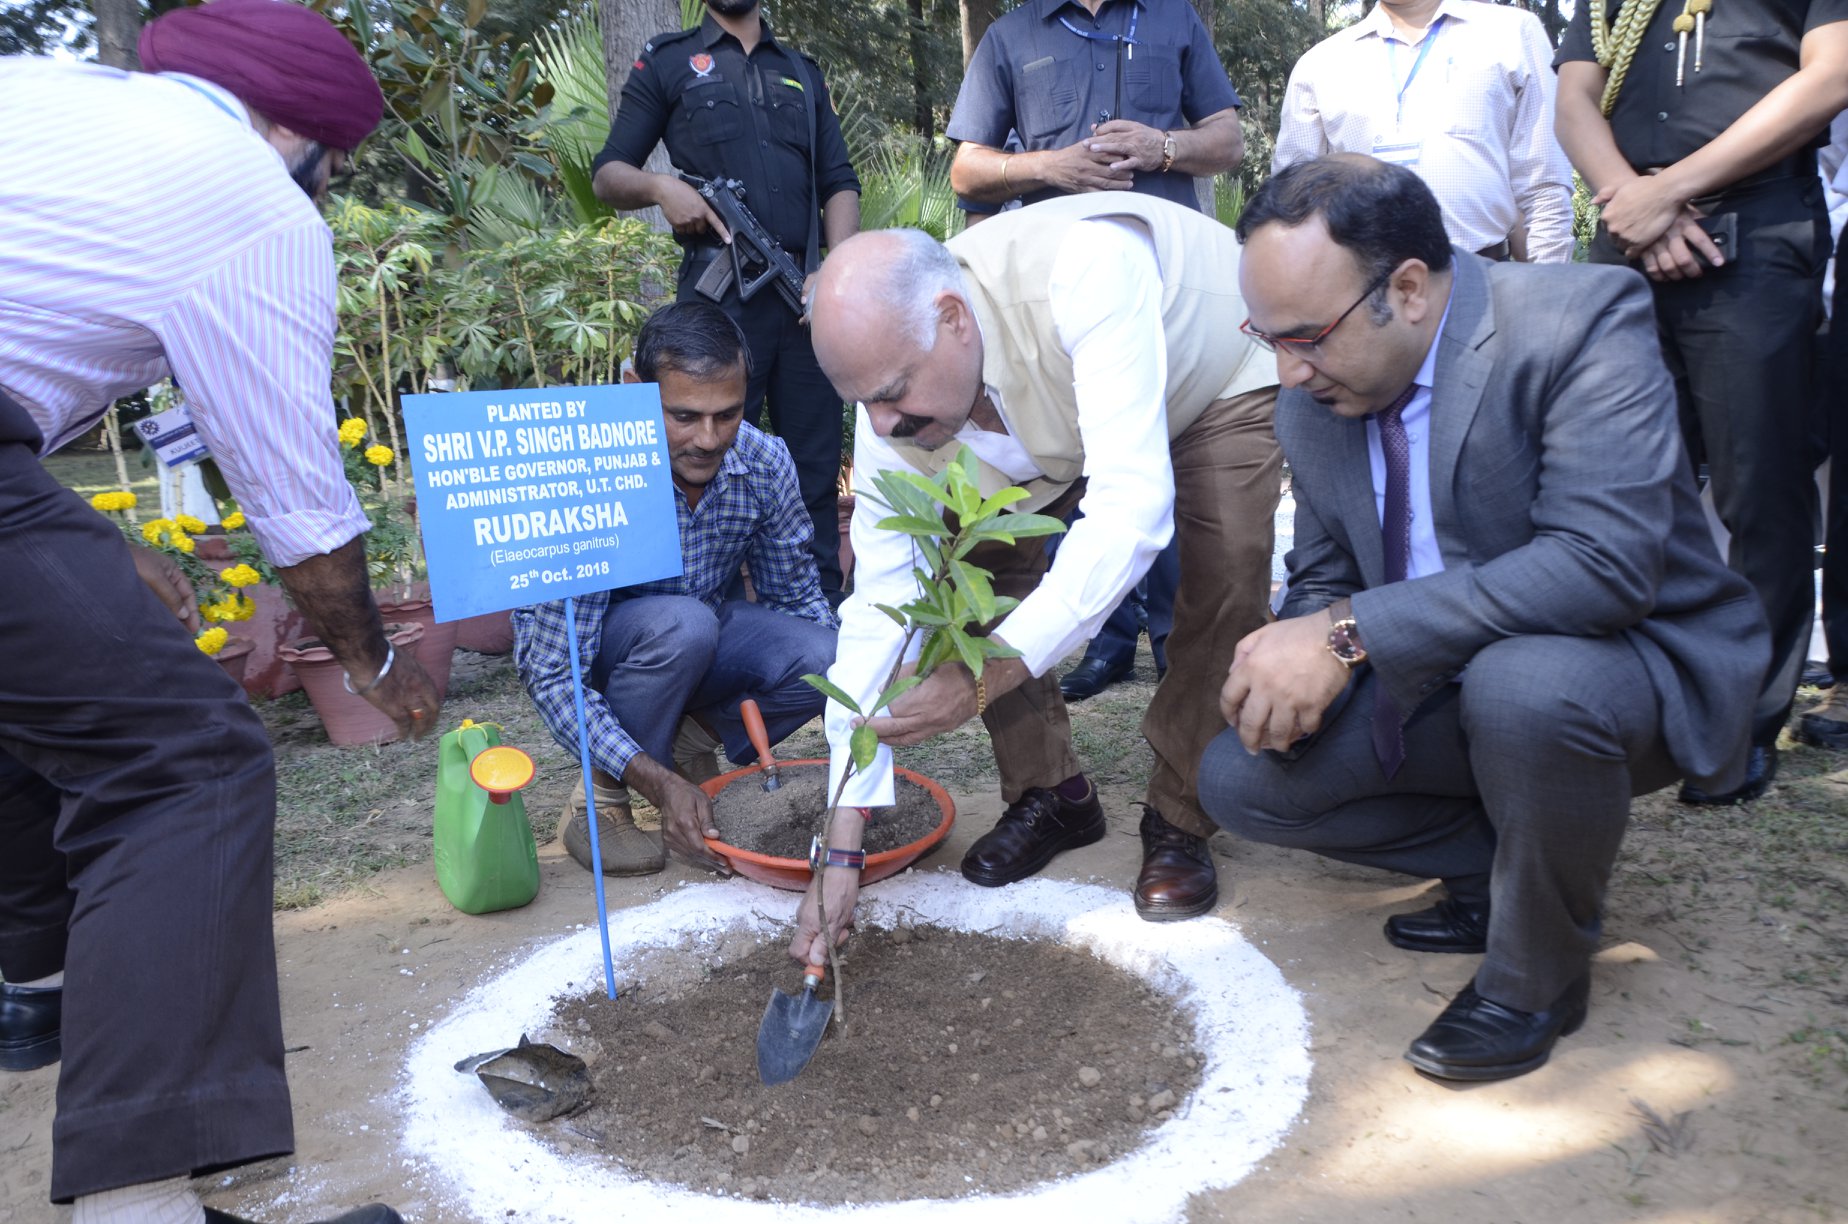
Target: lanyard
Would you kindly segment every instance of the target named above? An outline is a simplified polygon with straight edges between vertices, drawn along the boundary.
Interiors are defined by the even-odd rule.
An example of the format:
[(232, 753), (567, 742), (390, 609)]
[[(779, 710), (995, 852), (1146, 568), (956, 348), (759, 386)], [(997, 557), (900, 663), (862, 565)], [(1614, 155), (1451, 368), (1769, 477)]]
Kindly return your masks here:
[(1396, 123), (1402, 125), (1404, 96), (1417, 76), (1440, 33), (1444, 16), (1440, 14), (1431, 24), (1420, 46), (1418, 54), (1403, 84), (1399, 84), (1396, 63), (1397, 39), (1385, 39), (1389, 55), (1389, 75), (1395, 87)]
[(1062, 14), (1058, 18), (1068, 31), (1088, 41), (1126, 44), (1129, 49), (1129, 55), (1133, 59), (1133, 48), (1140, 9), (1139, 0), (1129, 0), (1130, 14), (1126, 33), (1120, 34), (1112, 34), (1085, 30), (1075, 25)]

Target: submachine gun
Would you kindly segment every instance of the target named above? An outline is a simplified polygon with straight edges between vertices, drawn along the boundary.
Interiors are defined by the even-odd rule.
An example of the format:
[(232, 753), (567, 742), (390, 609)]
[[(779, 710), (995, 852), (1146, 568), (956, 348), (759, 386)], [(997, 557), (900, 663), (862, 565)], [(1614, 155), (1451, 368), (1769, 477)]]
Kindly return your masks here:
[(804, 314), (803, 295), (805, 277), (802, 269), (745, 205), (745, 185), (737, 179), (719, 178), (710, 180), (683, 173), (681, 179), (696, 189), (730, 231), (729, 258), (714, 258), (694, 286), (704, 297), (720, 302), (735, 279), (742, 299), (748, 300), (768, 285), (774, 288), (797, 316)]

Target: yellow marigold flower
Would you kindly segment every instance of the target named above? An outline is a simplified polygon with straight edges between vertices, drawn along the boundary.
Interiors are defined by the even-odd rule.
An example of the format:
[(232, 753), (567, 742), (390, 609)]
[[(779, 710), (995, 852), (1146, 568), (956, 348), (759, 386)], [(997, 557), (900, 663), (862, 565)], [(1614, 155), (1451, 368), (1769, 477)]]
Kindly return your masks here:
[(382, 467), (387, 466), (395, 462), (396, 456), (390, 448), (382, 445), (376, 445), (367, 449), (364, 453), (365, 460), (375, 466)]
[(124, 491), (112, 491), (96, 494), (90, 500), (91, 505), (99, 511), (112, 512), (125, 510), (137, 505), (137, 498), (133, 493)]
[(221, 525), (228, 531), (237, 530), (245, 527), (247, 523), (246, 515), (240, 510), (224, 517)]
[(203, 534), (207, 529), (206, 524), (196, 517), (186, 514), (175, 515), (174, 523), (186, 532), (194, 534)]
[(241, 588), (261, 583), (261, 575), (249, 564), (241, 563), (223, 571), (219, 576), (221, 581), (232, 588)]
[(348, 418), (340, 423), (338, 430), (338, 437), (341, 444), (349, 448), (357, 447), (364, 438), (367, 432), (366, 422), (361, 418)]
[(150, 544), (161, 544), (163, 535), (171, 533), (175, 529), (175, 525), (170, 519), (158, 518), (142, 525), (141, 533), (145, 541)]
[(195, 544), (192, 538), (179, 530), (172, 533), (171, 545), (182, 553), (191, 554), (195, 551)]
[(255, 611), (255, 604), (253, 600), (235, 592), (228, 596), (225, 602), (229, 605), (229, 613), (224, 619), (231, 621), (242, 621), (251, 619)]
[(210, 656), (214, 656), (220, 652), (228, 640), (229, 634), (224, 628), (214, 627), (205, 630), (196, 638), (195, 643), (199, 650)]

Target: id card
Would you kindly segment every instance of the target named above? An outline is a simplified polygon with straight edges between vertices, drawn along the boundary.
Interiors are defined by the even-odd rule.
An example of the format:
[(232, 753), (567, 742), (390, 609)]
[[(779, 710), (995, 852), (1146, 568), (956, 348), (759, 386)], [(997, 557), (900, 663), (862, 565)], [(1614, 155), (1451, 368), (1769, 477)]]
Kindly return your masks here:
[(1422, 141), (1384, 142), (1376, 141), (1371, 151), (1372, 157), (1389, 164), (1408, 166), (1415, 165), (1420, 159)]
[(136, 431), (153, 450), (156, 458), (163, 467), (170, 469), (209, 457), (209, 450), (199, 435), (186, 407), (180, 405), (144, 419), (134, 426)]

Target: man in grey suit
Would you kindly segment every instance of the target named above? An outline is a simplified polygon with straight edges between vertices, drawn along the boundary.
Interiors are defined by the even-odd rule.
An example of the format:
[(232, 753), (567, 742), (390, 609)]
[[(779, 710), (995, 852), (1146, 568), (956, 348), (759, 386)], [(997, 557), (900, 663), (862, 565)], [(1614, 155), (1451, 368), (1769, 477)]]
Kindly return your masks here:
[(1450, 246), (1432, 193), (1411, 171), (1353, 154), (1292, 165), (1256, 193), (1239, 224), (1248, 334), (1276, 350), (1282, 387), (1275, 427), (1295, 480), (1295, 541), (1282, 617), (1239, 643), (1221, 699), (1229, 727), (1208, 747), (1199, 784), (1204, 807), (1221, 826), (1252, 839), (1444, 881), (1450, 896), (1430, 909), (1389, 919), (1387, 940), (1407, 950), (1486, 954), (1475, 976), (1406, 1053), (1415, 1068), (1442, 1079), (1497, 1080), (1534, 1070), (1585, 1019), (1602, 899), (1633, 796), (1686, 777), (1724, 788), (1744, 769), (1750, 710), (1770, 652), (1762, 610), (1748, 585), (1722, 565), (1702, 520), (1677, 426), (1674, 390), (1658, 352), (1648, 285), (1628, 269), (1492, 263)]

